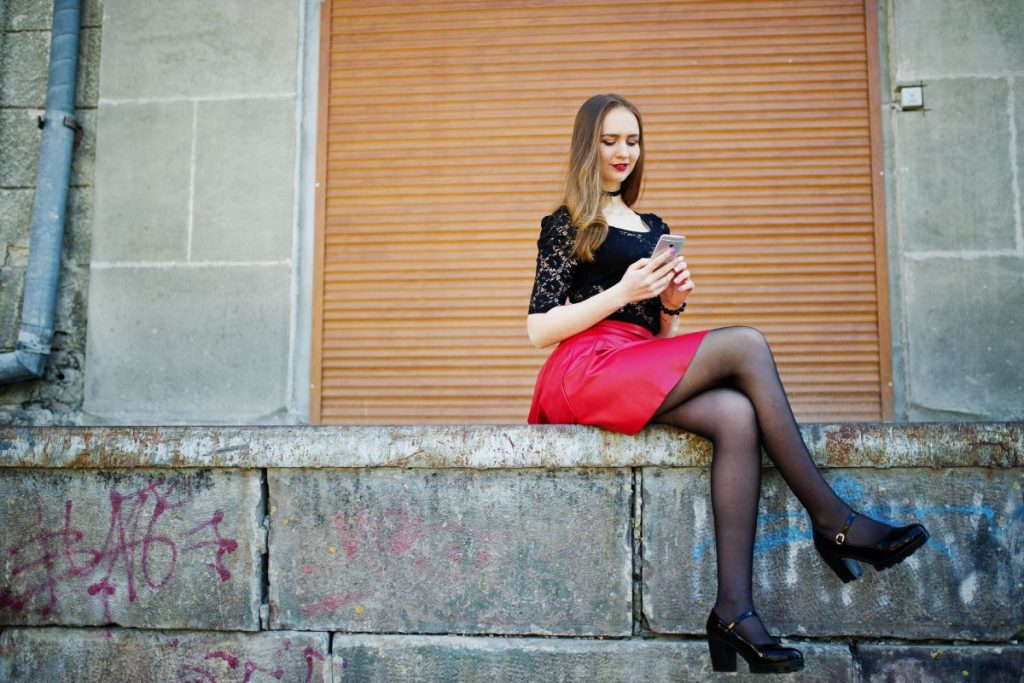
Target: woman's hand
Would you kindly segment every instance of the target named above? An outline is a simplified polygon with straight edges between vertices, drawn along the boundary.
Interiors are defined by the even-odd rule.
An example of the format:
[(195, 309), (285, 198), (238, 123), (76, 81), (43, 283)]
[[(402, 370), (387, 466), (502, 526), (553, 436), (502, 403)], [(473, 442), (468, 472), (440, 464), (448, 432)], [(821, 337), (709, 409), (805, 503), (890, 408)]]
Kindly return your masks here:
[(662, 303), (666, 308), (674, 310), (679, 308), (683, 304), (694, 289), (694, 284), (690, 277), (690, 272), (687, 268), (686, 262), (680, 257), (677, 261), (673, 272), (670, 284), (661, 292), (661, 299)]
[(680, 256), (676, 256), (674, 249), (669, 249), (652, 258), (642, 258), (629, 266), (619, 283), (616, 285), (625, 303), (631, 303), (648, 299), (661, 295), (668, 289), (674, 278), (680, 272), (685, 269), (685, 263)]

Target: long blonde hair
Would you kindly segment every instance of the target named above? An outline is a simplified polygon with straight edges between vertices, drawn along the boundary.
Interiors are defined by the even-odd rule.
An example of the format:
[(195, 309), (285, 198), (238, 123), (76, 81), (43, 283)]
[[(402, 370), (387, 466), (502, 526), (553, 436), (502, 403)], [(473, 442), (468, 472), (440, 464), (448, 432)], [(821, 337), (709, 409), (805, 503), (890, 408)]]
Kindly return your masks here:
[(583, 103), (576, 115), (570, 149), (569, 159), (562, 202), (568, 209), (575, 232), (575, 254), (580, 261), (593, 261), (595, 253), (608, 236), (608, 224), (600, 209), (606, 200), (603, 190), (598, 147), (601, 137), (603, 122), (609, 111), (620, 107), (625, 108), (636, 117), (641, 135), (640, 153), (632, 173), (623, 181), (621, 197), (627, 206), (632, 206), (640, 195), (643, 179), (644, 149), (641, 117), (638, 108), (622, 96), (610, 93), (593, 96)]

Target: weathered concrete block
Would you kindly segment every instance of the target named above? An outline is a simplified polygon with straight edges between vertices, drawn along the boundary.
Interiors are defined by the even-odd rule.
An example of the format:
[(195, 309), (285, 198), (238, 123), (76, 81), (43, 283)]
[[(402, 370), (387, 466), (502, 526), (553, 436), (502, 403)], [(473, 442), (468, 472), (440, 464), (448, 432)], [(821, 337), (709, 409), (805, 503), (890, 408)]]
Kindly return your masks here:
[[(907, 264), (908, 300), (907, 409), (911, 416), (920, 419), (957, 416), (984, 417), (993, 415), (1024, 417), (1024, 347), (1014, 330), (1024, 329), (1024, 261), (1015, 257), (994, 257), (973, 260), (939, 259), (912, 261)], [(951, 287), (959, 293), (954, 298), (947, 295)], [(998, 333), (992, 328), (996, 321), (1004, 333)]]
[(213, 683), (252, 683), (273, 680), (300, 683), (328, 683), (332, 680), (329, 660), (328, 633), (283, 632), (246, 634), (230, 633), (163, 632), (116, 629), (6, 629), (0, 636), (0, 680), (14, 682), (62, 681), (71, 682), (137, 683), (141, 681), (181, 681)]
[(904, 227), (903, 245), (909, 251), (942, 250), (946, 251), (1012, 249), (1017, 245), (1010, 154), (1010, 121), (1007, 115), (1009, 90), (1005, 79), (960, 78), (930, 82), (925, 92), (927, 112), (897, 112), (895, 147), (899, 224)]
[(151, 421), (154, 414), (166, 422), (206, 423), (215, 422), (247, 422), (285, 406), (288, 364), (289, 266), (203, 267), (93, 269), (90, 274), (85, 407), (87, 412), (126, 424)]
[(262, 496), (259, 472), (231, 470), (98, 470), (78, 471), (6, 469), (0, 472), (0, 527), (4, 532), (0, 547), (0, 624), (119, 625), (158, 628), (257, 629), (261, 590)]
[[(362, 683), (418, 683), (422, 681), (525, 681), (599, 683), (659, 683), (665, 681), (693, 681), (719, 678), (731, 680), (762, 680), (762, 676), (748, 674), (745, 662), (738, 658), (737, 674), (714, 675), (705, 643), (698, 641), (660, 640), (599, 640), (540, 638), (490, 638), (447, 636), (379, 636), (335, 634), (333, 641), (334, 683), (352, 681)], [(787, 681), (857, 681), (850, 650), (843, 644), (787, 643), (802, 649), (805, 659), (805, 670), (785, 677)]]
[(246, 0), (221, 0), (213, 5), (206, 0), (180, 0), (173, 2), (126, 0), (105, 0), (104, 29), (104, 51), (101, 69), (102, 97), (106, 99), (159, 97), (187, 97), (274, 94), (296, 91), (299, 4), (292, 2), (250, 2)]
[(42, 131), (38, 128), (37, 117), (44, 115), (44, 110), (26, 109), (8, 109), (0, 108), (0, 186), (13, 188), (24, 187), (34, 187)]
[(93, 239), (93, 259), (99, 261), (186, 260), (187, 254), (194, 103), (177, 101), (136, 104), (102, 104), (99, 110), (98, 157), (96, 161), (96, 188)]
[(894, 35), (891, 40), (896, 49), (895, 62), (898, 78), (908, 80), (936, 74), (998, 74), (1020, 70), (1024, 60), (1024, 5), (1017, 0), (973, 0), (969, 3), (958, 0), (900, 0), (892, 2)]
[(925, 646), (879, 645), (856, 645), (856, 658), (862, 671), (862, 680), (868, 683), (883, 683), (909, 681), (917, 683), (945, 683), (951, 681), (975, 681), (987, 683), (1019, 683), (1024, 677), (1024, 646), (969, 646), (938, 644)]
[(94, 198), (94, 188), (90, 186), (78, 186), (70, 189), (68, 198), (67, 217), (64, 233), (62, 249), (62, 261), (64, 265), (70, 265), (87, 268), (91, 260), (92, 246), (92, 233)]
[(199, 102), (197, 119), (194, 218), (192, 253), (196, 260), (283, 260), (291, 257), (293, 224), (295, 159), (295, 98), (271, 98)]
[(0, 242), (11, 242), (28, 241), (30, 234), (30, 228), (34, 196), (34, 189), (0, 189)]
[(99, 93), (99, 80), (102, 34), (101, 30), (97, 28), (82, 28), (79, 37), (79, 55), (77, 69), (76, 94), (76, 107), (85, 107), (94, 108), (98, 105)]
[[(777, 633), (823, 636), (894, 636), (910, 639), (1008, 640), (1019, 632), (1024, 619), (1024, 567), (1018, 558), (1024, 541), (1024, 505), (1021, 488), (1024, 471), (968, 469), (855, 471), (825, 473), (836, 491), (858, 511), (895, 522), (922, 521), (932, 535), (926, 546), (902, 563), (879, 574), (866, 565), (861, 579), (845, 585), (827, 568), (812, 546), (807, 517), (775, 471), (765, 471), (754, 561), (755, 601), (770, 630)], [(665, 633), (700, 633), (715, 598), (716, 584), (713, 521), (707, 469), (644, 469), (643, 474), (643, 606), (652, 630)]]
[(630, 471), (499, 471), (381, 470), (271, 470), (270, 602), (272, 627), (380, 632), (608, 635), (631, 634)]
[(50, 33), (46, 31), (11, 32), (5, 37), (0, 62), (0, 100), (7, 107), (30, 107), (43, 108), (45, 104), (49, 59)]
[[(9, 350), (14, 348), (20, 326), (22, 305), (24, 292), (25, 269), (21, 267), (14, 267), (6, 265), (0, 269), (0, 336), (0, 348)], [(0, 243), (0, 249), (7, 250), (9, 243)]]

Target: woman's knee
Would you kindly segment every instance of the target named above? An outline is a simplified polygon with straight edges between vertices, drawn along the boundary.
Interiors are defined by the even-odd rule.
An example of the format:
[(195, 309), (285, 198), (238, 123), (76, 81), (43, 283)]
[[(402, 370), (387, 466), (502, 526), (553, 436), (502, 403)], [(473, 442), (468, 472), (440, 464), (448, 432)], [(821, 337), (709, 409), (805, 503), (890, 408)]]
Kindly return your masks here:
[(740, 391), (729, 389), (720, 389), (715, 391), (715, 411), (719, 415), (713, 440), (717, 442), (726, 439), (760, 440), (755, 409), (748, 397)]
[(742, 346), (745, 350), (752, 351), (766, 350), (770, 352), (770, 347), (767, 340), (762, 332), (755, 327), (739, 325), (727, 328), (732, 336), (734, 342)]

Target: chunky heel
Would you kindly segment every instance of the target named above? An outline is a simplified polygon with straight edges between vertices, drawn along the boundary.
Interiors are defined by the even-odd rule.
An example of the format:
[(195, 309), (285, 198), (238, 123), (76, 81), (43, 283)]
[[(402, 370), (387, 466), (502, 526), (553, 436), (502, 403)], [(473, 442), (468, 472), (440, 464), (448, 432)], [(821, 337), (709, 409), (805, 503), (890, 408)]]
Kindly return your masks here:
[(815, 539), (815, 546), (820, 556), (834, 573), (845, 583), (852, 582), (861, 576), (862, 572), (859, 562), (851, 558), (846, 557), (842, 557), (831, 548), (821, 543), (817, 536)]
[(707, 641), (712, 664), (713, 671), (718, 672), (735, 672), (737, 667), (736, 664), (736, 652), (730, 645), (711, 636), (708, 636)]
[(801, 670), (803, 666), (803, 658), (799, 650), (782, 646), (775, 642), (757, 644), (750, 642), (735, 630), (735, 626), (743, 620), (752, 617), (757, 618), (756, 612), (748, 610), (727, 624), (712, 610), (709, 615), (706, 627), (707, 641), (712, 663), (712, 667), (715, 672), (735, 672), (737, 667), (736, 659), (737, 653), (746, 661), (750, 673), (787, 673)]

